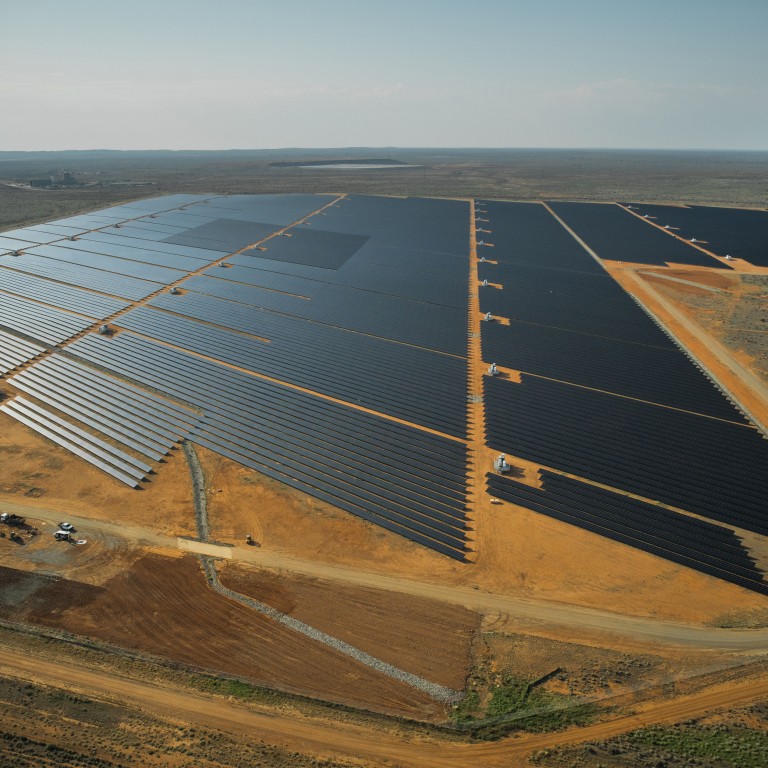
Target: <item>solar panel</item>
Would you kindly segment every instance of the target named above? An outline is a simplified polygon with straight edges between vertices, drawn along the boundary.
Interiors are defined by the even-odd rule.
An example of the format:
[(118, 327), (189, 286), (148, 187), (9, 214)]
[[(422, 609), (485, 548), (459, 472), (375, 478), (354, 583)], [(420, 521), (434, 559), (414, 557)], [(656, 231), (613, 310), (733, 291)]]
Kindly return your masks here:
[(87, 449), (75, 439), (60, 434), (47, 423), (42, 423), (31, 418), (20, 410), (13, 407), (11, 402), (0, 406), (0, 411), (4, 412), (50, 440), (110, 475), (121, 482), (133, 488), (137, 487), (140, 479), (126, 474)]
[(551, 208), (603, 259), (665, 266), (670, 263), (702, 266), (712, 268), (728, 268), (724, 264), (667, 233), (650, 226), (622, 208), (612, 204), (574, 203), (550, 203)]
[(732, 530), (650, 504), (551, 472), (543, 471), (543, 490), (502, 476), (491, 474), (486, 475), (488, 491), (497, 497), (567, 523), (762, 594), (768, 594), (768, 585), (764, 581), (763, 575)]

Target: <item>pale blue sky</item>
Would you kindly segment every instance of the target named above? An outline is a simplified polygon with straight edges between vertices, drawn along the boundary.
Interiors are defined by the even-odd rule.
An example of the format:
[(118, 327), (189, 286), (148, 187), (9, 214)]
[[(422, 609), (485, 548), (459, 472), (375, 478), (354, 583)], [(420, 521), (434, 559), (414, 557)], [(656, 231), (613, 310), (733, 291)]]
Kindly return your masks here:
[(483, 147), (615, 147), (768, 149), (768, 0), (636, 0), (445, 1), (429, 0), (350, 1), (140, 0), (0, 0), (0, 149), (141, 148), (187, 149), (364, 146)]

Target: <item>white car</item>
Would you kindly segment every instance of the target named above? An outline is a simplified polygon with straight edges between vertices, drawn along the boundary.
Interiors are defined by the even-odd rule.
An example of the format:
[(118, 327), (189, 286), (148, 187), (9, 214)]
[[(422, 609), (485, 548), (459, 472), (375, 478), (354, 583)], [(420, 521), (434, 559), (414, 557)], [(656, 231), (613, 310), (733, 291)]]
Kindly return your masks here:
[(74, 526), (72, 524), (65, 522), (60, 522), (58, 525), (60, 530), (66, 531), (69, 532), (74, 530)]

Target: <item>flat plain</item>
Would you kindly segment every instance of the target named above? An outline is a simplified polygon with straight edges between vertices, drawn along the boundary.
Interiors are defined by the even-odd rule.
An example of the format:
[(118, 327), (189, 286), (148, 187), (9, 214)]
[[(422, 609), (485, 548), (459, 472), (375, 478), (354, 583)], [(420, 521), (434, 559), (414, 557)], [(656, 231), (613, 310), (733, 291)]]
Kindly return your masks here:
[[(451, 703), (297, 631), (214, 589), (203, 561), (177, 550), (177, 536), (199, 536), (188, 456), (177, 445), (139, 491), (119, 486), (113, 479), (2, 413), (0, 507), (27, 517), (23, 544), (1, 539), (0, 613), (5, 625), (26, 631), (2, 633), (9, 656), (3, 674), (35, 680), (28, 693), (53, 719), (40, 730), (16, 715), (5, 724), (6, 753), (32, 756), (55, 742), (55, 717), (71, 717), (55, 688), (75, 684), (88, 702), (104, 698), (95, 679), (115, 673), (140, 681), (170, 675), (178, 689), (173, 726), (153, 720), (159, 707), (135, 714), (138, 690), (103, 716), (119, 717), (126, 733), (146, 733), (157, 754), (172, 754), (178, 765), (194, 764), (201, 743), (221, 765), (248, 765), (247, 734), (310, 756), (365, 764), (442, 765), (477, 759), (486, 764), (516, 764), (544, 744), (521, 748), (508, 738), (474, 753), (467, 739), (496, 739), (516, 730), (562, 729), (579, 741), (579, 727), (604, 722), (606, 739), (615, 714), (649, 710), (680, 695), (679, 720), (725, 703), (764, 697), (760, 649), (768, 620), (765, 596), (519, 504), (492, 502), (484, 478), (495, 455), (483, 433), (488, 420), (482, 402), (467, 403), (469, 562), (453, 561), (218, 452), (215, 444), (197, 448), (211, 540), (232, 550), (232, 558), (214, 565), (222, 588), (263, 604), (404, 673), (464, 695)], [(165, 194), (246, 194), (319, 193), (452, 198), (471, 202), (468, 282), (474, 288), (484, 277), (505, 288), (527, 271), (502, 253), (503, 217), (513, 210), (490, 201), (682, 202), (761, 209), (765, 202), (762, 184), (768, 157), (750, 153), (430, 152), (407, 150), (392, 154), (417, 168), (337, 170), (272, 166), (275, 161), (329, 159), (328, 152), (116, 155), (110, 153), (0, 158), (0, 229), (9, 230)], [(628, 262), (597, 252), (606, 270), (595, 273), (634, 296), (762, 425), (768, 421), (768, 401), (747, 376), (765, 384), (764, 293), (768, 272), (741, 260), (728, 266), (704, 244), (674, 246), (711, 258), (712, 266)], [(200, 719), (179, 736), (182, 698), (216, 694), (221, 684), (245, 707), (257, 705), (274, 718), (271, 736), (255, 720), (216, 737), (199, 733)], [(475, 288), (469, 304), (468, 392), (478, 393), (491, 360), (484, 353), (483, 289)], [(99, 757), (122, 766), (137, 749), (134, 741), (114, 742), (95, 719), (88, 732), (99, 733), (81, 754), (66, 740), (68, 765)], [(90, 670), (88, 679), (55, 681), (10, 661), (11, 653), (44, 646), (50, 659)], [(509, 445), (514, 480), (527, 492), (546, 490), (549, 464)], [(739, 546), (761, 572), (768, 566), (765, 538), (748, 525), (738, 528)], [(84, 185), (69, 189), (28, 189), (24, 181), (70, 169)], [(536, 372), (510, 358), (497, 381), (500, 387), (523, 387)], [(59, 544), (51, 535), (62, 518), (71, 518), (88, 543), (80, 547)], [(597, 267), (588, 252), (545, 211), (544, 218), (584, 257), (585, 273)], [(502, 343), (510, 321), (501, 302), (493, 306)], [(20, 395), (9, 375), (0, 382), (6, 400)], [(334, 155), (340, 161), (380, 154), (356, 150)], [(349, 730), (334, 741), (324, 729), (338, 722)], [(2, 697), (13, 708), (18, 692), (7, 682)], [(115, 339), (147, 331), (125, 324)], [(568, 323), (595, 323), (579, 309)], [(236, 741), (225, 763), (221, 738)], [(491, 248), (476, 244), (488, 228)], [(260, 759), (290, 760), (278, 750)], [(703, 518), (696, 508), (671, 511)], [(572, 391), (586, 382), (565, 379)], [(637, 221), (653, 235), (656, 224)], [(228, 731), (223, 713), (215, 727)], [(518, 300), (509, 309), (530, 311)], [(305, 730), (291, 729), (298, 716)]]

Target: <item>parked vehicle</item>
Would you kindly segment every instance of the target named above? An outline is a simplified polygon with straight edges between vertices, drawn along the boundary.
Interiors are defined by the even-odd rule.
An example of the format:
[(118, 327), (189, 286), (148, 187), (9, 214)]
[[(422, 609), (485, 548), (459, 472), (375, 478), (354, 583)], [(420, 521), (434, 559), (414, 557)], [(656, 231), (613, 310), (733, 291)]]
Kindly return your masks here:
[(0, 523), (4, 523), (11, 526), (22, 526), (26, 521), (26, 519), (22, 517), (15, 514), (3, 513), (0, 516)]

